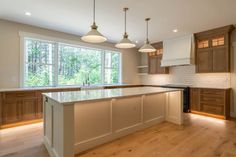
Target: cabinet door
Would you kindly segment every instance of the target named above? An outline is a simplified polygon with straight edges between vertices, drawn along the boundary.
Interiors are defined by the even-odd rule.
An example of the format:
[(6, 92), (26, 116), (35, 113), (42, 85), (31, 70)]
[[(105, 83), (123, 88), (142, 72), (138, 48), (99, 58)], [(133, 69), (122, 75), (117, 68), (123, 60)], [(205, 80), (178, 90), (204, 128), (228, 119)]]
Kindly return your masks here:
[(22, 120), (29, 120), (36, 119), (37, 115), (37, 99), (35, 98), (31, 98), (29, 99), (23, 99), (22, 102)]
[(1, 123), (5, 124), (8, 124), (17, 122), (21, 121), (21, 102), (16, 99), (11, 99), (13, 100), (8, 100), (4, 101), (2, 106), (3, 114), (3, 122)]
[(161, 65), (162, 55), (158, 55), (157, 58), (157, 74), (168, 74), (169, 72), (169, 71), (168, 67), (161, 67)]
[(148, 68), (149, 66), (149, 74), (156, 74), (157, 72), (157, 57), (155, 56), (149, 56), (148, 62), (149, 64)]
[(37, 100), (38, 98), (37, 103), (37, 112), (36, 110), (37, 114), (37, 118), (42, 118), (43, 116), (43, 99), (42, 95), (43, 91), (38, 91), (37, 94)]
[(200, 111), (200, 90), (196, 88), (191, 88), (190, 91), (190, 110), (193, 111)]
[(217, 48), (213, 48), (213, 72), (229, 72), (229, 57), (227, 51), (228, 51), (226, 47), (219, 47)]
[(37, 118), (43, 118), (43, 101), (39, 101), (38, 99), (37, 110)]
[(212, 50), (210, 49), (206, 49), (202, 50), (200, 52), (200, 49), (197, 53), (197, 72), (202, 73), (208, 72), (212, 72), (213, 62)]
[(162, 57), (160, 56), (158, 56), (157, 59), (157, 73), (160, 74), (164, 74), (165, 72), (165, 68), (161, 67), (161, 61)]

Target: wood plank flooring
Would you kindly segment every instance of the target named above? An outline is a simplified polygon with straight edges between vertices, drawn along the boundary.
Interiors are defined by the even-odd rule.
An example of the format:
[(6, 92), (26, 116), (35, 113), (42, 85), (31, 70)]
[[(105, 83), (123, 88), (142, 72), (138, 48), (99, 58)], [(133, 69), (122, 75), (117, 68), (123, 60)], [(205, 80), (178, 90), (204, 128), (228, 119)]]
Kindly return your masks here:
[[(185, 114), (184, 126), (179, 126), (165, 122), (147, 129), (119, 139), (110, 143), (101, 146), (78, 155), (76, 157), (236, 157), (236, 120), (227, 121), (191, 114)], [(0, 156), (5, 157), (50, 157), (42, 143), (43, 129), (42, 123), (35, 124), (21, 127), (0, 130)]]

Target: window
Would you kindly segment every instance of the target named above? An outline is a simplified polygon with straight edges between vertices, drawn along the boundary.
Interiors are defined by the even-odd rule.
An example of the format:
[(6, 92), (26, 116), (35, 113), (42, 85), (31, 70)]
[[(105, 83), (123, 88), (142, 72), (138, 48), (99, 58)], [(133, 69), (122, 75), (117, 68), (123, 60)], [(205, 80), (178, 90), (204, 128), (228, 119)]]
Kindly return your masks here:
[(54, 64), (54, 52), (55, 48), (53, 44), (48, 42), (44, 42), (35, 40), (26, 40), (25, 45), (25, 62), (24, 75), (25, 79), (24, 80), (24, 84), (27, 86), (53, 86), (54, 76), (53, 66)]
[(93, 85), (100, 84), (117, 84), (121, 82), (120, 78), (121, 55), (119, 52), (107, 50), (90, 48), (80, 46), (76, 45), (70, 45), (62, 43), (44, 41), (35, 39), (25, 38), (24, 47), (25, 50), (24, 55), (24, 71), (23, 86), (26, 87), (51, 86), (61, 86), (78, 85), (89, 84)]

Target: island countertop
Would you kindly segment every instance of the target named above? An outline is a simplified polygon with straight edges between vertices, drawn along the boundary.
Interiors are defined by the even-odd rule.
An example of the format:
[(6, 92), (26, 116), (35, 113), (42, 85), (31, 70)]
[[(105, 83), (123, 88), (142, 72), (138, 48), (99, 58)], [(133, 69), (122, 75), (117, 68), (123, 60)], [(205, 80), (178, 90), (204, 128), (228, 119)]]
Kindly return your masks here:
[(153, 87), (133, 87), (131, 88), (126, 88), (106, 89), (86, 90), (79, 91), (65, 92), (42, 93), (44, 94), (43, 95), (59, 103), (64, 104), (72, 104), (87, 101), (92, 101), (105, 99), (109, 99), (123, 97), (133, 96), (149, 94), (161, 93), (177, 91), (181, 91), (182, 89), (169, 88)]

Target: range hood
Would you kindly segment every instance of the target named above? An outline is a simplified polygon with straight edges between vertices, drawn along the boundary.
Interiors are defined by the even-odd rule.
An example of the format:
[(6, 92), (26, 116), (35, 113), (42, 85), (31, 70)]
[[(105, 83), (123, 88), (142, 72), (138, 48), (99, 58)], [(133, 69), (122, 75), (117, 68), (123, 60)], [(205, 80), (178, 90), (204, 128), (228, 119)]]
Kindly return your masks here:
[(163, 57), (161, 62), (161, 66), (164, 67), (174, 66), (187, 65), (194, 64), (194, 49), (195, 51), (194, 42), (194, 35), (192, 34), (184, 36), (163, 41)]

